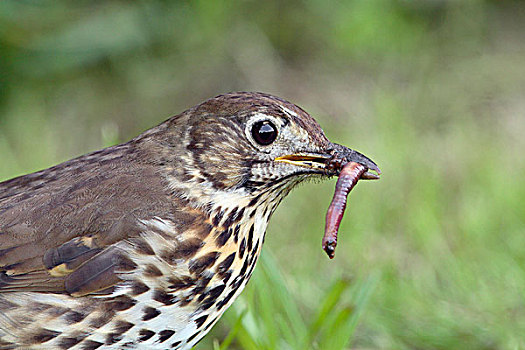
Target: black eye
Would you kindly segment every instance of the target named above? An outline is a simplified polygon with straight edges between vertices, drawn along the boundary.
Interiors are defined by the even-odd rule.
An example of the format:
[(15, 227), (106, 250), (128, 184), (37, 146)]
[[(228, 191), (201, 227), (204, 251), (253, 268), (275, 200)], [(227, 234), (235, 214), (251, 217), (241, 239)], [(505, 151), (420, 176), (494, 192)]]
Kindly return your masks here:
[(277, 129), (271, 122), (267, 121), (260, 121), (253, 124), (251, 132), (253, 138), (258, 144), (263, 145), (268, 145), (272, 143), (276, 139), (277, 135)]

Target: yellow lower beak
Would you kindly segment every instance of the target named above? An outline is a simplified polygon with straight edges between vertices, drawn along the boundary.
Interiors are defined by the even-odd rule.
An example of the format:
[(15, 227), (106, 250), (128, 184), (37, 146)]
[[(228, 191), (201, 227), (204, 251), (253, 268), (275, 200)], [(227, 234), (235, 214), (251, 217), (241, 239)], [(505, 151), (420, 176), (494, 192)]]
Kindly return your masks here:
[(303, 167), (317, 169), (321, 170), (326, 168), (326, 161), (331, 158), (330, 156), (316, 155), (291, 154), (293, 155), (287, 155), (278, 157), (273, 160), (277, 162), (281, 162)]

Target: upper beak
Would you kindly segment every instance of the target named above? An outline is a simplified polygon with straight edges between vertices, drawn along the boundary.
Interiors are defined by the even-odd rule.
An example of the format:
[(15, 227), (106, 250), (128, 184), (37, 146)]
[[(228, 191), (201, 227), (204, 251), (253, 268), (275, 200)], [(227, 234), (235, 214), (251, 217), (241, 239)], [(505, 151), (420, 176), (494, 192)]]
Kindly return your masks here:
[(350, 162), (358, 163), (366, 167), (367, 171), (361, 176), (361, 179), (379, 179), (381, 174), (379, 167), (371, 159), (356, 151), (338, 144), (332, 144), (333, 147), (325, 153), (300, 153), (281, 156), (274, 159), (274, 161), (287, 163), (302, 167), (319, 170), (330, 176), (334, 175), (338, 175), (344, 165)]

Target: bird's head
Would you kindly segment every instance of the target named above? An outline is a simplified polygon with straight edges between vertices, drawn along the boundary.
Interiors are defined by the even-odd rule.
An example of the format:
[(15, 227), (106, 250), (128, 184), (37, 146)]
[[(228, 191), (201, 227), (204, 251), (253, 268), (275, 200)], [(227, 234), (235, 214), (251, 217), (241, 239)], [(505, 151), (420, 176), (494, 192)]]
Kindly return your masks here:
[[(319, 125), (309, 114), (299, 107), (280, 98), (263, 93), (239, 92), (221, 95), (210, 99), (169, 120), (166, 126), (172, 140), (166, 139), (165, 143), (184, 146), (184, 150), (178, 150), (185, 166), (173, 170), (181, 180), (206, 187), (216, 192), (243, 192), (247, 195), (255, 196), (261, 193), (278, 193), (280, 198), (286, 195), (293, 186), (303, 180), (315, 176), (337, 176), (343, 164), (350, 161), (360, 163), (373, 172), (380, 173), (376, 164), (362, 154), (340, 145), (330, 142)], [(377, 178), (376, 174), (368, 172), (362, 178)]]

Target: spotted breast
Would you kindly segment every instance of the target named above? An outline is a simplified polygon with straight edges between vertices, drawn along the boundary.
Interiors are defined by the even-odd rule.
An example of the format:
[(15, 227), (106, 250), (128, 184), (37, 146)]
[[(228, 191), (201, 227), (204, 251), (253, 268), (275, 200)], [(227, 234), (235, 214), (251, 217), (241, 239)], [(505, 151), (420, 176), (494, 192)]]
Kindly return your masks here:
[(361, 154), (330, 142), (314, 119), (300, 108), (280, 98), (266, 94), (241, 92), (220, 95), (171, 118), (128, 142), (86, 155), (44, 170), (0, 183), (0, 349), (190, 349), (206, 334), (242, 291), (252, 274), (263, 244), (268, 220), (280, 202), (296, 184), (307, 178), (337, 176), (338, 170), (327, 164), (342, 153), (351, 155), (352, 160), (374, 170), (375, 164)]

